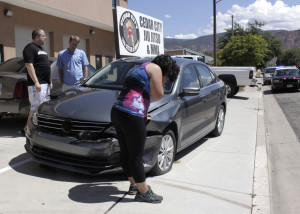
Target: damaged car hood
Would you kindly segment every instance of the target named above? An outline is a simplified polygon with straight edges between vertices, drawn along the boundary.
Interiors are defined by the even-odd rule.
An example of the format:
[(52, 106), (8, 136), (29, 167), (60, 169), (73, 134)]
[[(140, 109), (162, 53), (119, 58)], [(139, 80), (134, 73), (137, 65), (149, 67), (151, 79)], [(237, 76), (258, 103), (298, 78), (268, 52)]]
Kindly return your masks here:
[[(102, 89), (88, 88), (82, 87), (78, 87), (74, 90), (65, 92), (56, 98), (49, 101), (45, 102), (39, 106), (38, 114), (44, 114), (49, 115), (57, 117), (70, 118), (79, 120), (101, 122), (110, 122), (110, 112), (113, 105), (119, 95), (119, 91)], [(148, 112), (154, 111), (162, 106), (166, 105), (170, 101), (170, 97), (167, 93), (161, 100), (157, 101), (151, 100), (151, 103)]]

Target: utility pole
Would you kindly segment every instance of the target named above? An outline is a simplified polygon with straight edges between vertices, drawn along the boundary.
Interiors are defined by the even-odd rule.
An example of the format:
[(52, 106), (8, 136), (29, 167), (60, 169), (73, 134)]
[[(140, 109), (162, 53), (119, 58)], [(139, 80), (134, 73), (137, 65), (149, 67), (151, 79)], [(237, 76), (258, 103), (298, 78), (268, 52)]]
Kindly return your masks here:
[(213, 0), (213, 13), (214, 19), (213, 17), (214, 23), (214, 66), (218, 65), (217, 64), (217, 53), (216, 38), (216, 3), (220, 2), (222, 0)]
[(234, 35), (233, 24), (233, 20), (234, 16), (232, 14), (232, 38)]
[(216, 61), (217, 63), (216, 48), (216, 0), (213, 0), (213, 18), (214, 22), (213, 20), (214, 24), (214, 37), (213, 35), (214, 43), (214, 66), (218, 65), (217, 64)]

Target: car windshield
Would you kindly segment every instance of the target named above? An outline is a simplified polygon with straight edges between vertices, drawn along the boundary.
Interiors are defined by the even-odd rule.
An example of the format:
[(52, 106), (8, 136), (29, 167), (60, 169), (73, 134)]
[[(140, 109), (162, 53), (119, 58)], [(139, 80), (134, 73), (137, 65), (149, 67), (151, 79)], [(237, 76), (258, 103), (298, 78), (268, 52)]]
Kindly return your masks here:
[(265, 74), (266, 73), (274, 73), (276, 68), (266, 68)]
[(283, 69), (281, 70), (276, 70), (274, 74), (276, 76), (290, 76), (297, 75), (299, 74), (299, 70), (297, 69)]
[(24, 66), (24, 60), (21, 58), (16, 58), (6, 61), (0, 65), (0, 71), (11, 72), (20, 72), (20, 71)]
[[(97, 72), (97, 73), (83, 84), (83, 86), (85, 86), (95, 88), (99, 88), (117, 90), (121, 90), (123, 86), (127, 72), (131, 69), (142, 64), (144, 62), (133, 62), (119, 61), (115, 61), (110, 64)], [(166, 93), (170, 93), (172, 89), (173, 85), (173, 83), (169, 81), (167, 81), (167, 82), (164, 86), (164, 92)]]

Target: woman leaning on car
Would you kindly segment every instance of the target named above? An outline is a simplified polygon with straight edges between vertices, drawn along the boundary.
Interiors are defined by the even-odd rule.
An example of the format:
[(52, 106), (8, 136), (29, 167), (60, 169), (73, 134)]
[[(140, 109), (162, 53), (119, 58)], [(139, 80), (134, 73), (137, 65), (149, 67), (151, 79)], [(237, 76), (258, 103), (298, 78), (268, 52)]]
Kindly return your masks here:
[(154, 203), (159, 203), (163, 200), (162, 196), (157, 195), (152, 191), (151, 187), (147, 185), (146, 180), (143, 163), (143, 155), (146, 136), (146, 129), (145, 118), (152, 116), (147, 113), (150, 102), (150, 98), (157, 100), (161, 99), (164, 94), (163, 86), (167, 81), (168, 78), (172, 83), (176, 80), (179, 72), (179, 68), (174, 60), (169, 55), (159, 55), (150, 62), (147, 62), (130, 70), (127, 75), (122, 89), (120, 94), (111, 111), (111, 120), (116, 130), (121, 152), (121, 165), (130, 183), (128, 194), (135, 195), (135, 201)]

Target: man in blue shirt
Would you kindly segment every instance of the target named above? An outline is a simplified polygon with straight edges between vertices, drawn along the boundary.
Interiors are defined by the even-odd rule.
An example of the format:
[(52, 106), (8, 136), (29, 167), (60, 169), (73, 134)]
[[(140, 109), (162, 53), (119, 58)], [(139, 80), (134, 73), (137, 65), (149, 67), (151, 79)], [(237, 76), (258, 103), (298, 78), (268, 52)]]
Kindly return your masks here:
[(63, 91), (72, 88), (77, 85), (80, 84), (80, 79), (83, 77), (87, 77), (88, 75), (88, 67), (89, 63), (86, 55), (84, 51), (79, 49), (77, 49), (77, 47), (81, 39), (77, 36), (71, 36), (69, 40), (69, 48), (59, 52), (57, 63), (58, 69), (58, 74), (62, 88)]

